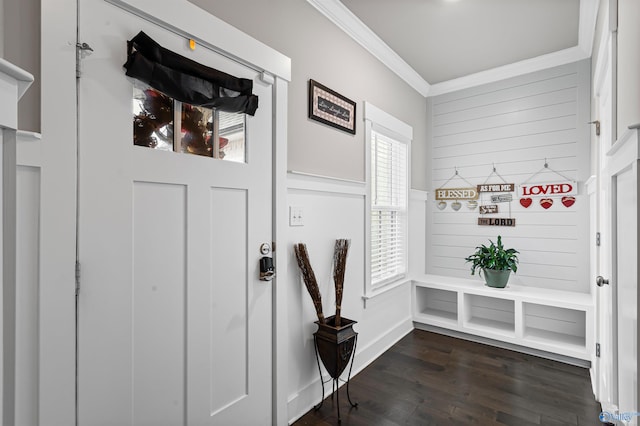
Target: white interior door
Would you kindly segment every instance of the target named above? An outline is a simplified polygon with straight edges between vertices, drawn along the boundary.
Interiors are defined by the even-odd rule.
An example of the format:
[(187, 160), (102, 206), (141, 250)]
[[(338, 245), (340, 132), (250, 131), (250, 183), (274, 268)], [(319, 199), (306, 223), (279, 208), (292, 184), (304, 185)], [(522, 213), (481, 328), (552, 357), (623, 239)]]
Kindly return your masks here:
[[(272, 242), (272, 87), (260, 81), (255, 71), (200, 46), (191, 52), (186, 38), (176, 34), (181, 28), (168, 30), (102, 0), (79, 0), (79, 39), (89, 44), (94, 51), (82, 60), (79, 93), (79, 256), (82, 274), (78, 311), (78, 420), (80, 425), (255, 425), (271, 423), (272, 291), (270, 284), (258, 279), (259, 247), (264, 242)], [(142, 30), (166, 48), (204, 64), (239, 77), (252, 79), (260, 105), (254, 117), (246, 116), (245, 149), (237, 148), (234, 161), (206, 157), (133, 145), (133, 86), (122, 66), (126, 59), (126, 42)], [(175, 132), (180, 139), (181, 126), (176, 125), (184, 115), (174, 113)]]
[[(595, 375), (594, 386), (596, 399), (600, 402), (604, 411), (612, 413), (617, 412), (617, 383), (616, 366), (617, 354), (615, 312), (615, 285), (595, 285), (597, 276), (610, 282), (613, 271), (614, 230), (612, 219), (612, 192), (609, 165), (611, 159), (607, 154), (615, 138), (614, 112), (613, 65), (613, 40), (610, 29), (606, 29), (602, 36), (596, 60), (594, 80), (594, 90), (597, 111), (595, 117), (599, 122), (600, 130), (596, 146), (592, 154), (596, 156), (596, 224), (600, 237), (600, 244), (596, 249), (593, 283), (596, 305), (596, 341), (600, 348), (599, 357), (596, 353), (593, 371)], [(604, 22), (609, 22), (607, 10)]]
[[(611, 75), (610, 68), (608, 65), (597, 94), (598, 104), (598, 119), (600, 123), (600, 135), (598, 139), (598, 183), (597, 204), (598, 228), (601, 236), (596, 269), (597, 275), (609, 280), (612, 273), (612, 244), (611, 201), (611, 183), (608, 173), (608, 158), (606, 154), (611, 146)], [(603, 406), (603, 410), (610, 410), (614, 413), (617, 402), (617, 388), (615, 372), (615, 360), (616, 354), (614, 312), (614, 297), (611, 285), (604, 285), (600, 287), (595, 287), (597, 316), (596, 339), (600, 346), (600, 355), (596, 360), (597, 387), (596, 396)]]

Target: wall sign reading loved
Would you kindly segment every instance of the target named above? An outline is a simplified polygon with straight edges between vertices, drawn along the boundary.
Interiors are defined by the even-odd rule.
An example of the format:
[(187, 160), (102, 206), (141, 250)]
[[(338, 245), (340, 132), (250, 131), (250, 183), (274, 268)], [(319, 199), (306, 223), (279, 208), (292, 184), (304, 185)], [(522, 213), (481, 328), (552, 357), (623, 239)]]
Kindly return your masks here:
[(562, 181), (564, 182), (535, 184), (523, 184), (518, 187), (518, 197), (543, 197), (556, 196), (577, 195), (577, 182), (573, 181)]

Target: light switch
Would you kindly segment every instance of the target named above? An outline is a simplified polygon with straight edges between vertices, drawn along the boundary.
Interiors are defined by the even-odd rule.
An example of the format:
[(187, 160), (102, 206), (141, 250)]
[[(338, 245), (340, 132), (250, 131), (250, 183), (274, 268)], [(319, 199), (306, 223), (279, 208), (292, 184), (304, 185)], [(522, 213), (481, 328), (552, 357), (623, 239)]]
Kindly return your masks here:
[(289, 225), (292, 226), (304, 226), (304, 212), (302, 207), (296, 206), (290, 206)]

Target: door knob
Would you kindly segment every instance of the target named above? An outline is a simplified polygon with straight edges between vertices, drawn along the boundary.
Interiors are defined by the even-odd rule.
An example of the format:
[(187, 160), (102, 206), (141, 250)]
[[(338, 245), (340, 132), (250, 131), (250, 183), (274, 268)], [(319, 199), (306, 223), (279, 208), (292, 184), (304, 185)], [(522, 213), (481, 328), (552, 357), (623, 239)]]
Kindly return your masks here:
[(604, 278), (601, 276), (597, 276), (596, 280), (596, 284), (600, 287), (604, 286), (602, 285), (607, 285), (609, 284), (609, 280)]

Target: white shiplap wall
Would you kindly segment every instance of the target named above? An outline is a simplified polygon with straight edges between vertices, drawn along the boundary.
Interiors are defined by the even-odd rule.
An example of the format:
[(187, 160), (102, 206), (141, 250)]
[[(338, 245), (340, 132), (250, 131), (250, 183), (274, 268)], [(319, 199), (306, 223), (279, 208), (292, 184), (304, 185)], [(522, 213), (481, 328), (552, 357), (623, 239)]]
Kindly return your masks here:
[[(579, 194), (573, 207), (565, 208), (557, 197), (552, 207), (545, 211), (537, 200), (527, 209), (520, 206), (516, 192), (511, 207), (511, 216), (517, 219), (516, 227), (477, 226), (478, 209), (471, 211), (464, 205), (457, 213), (449, 207), (440, 212), (433, 201), (428, 209), (430, 218), (428, 230), (427, 269), (429, 273), (467, 278), (470, 272), (464, 258), (473, 252), (476, 246), (502, 235), (506, 244), (520, 251), (520, 269), (510, 282), (531, 286), (589, 293), (588, 254), (588, 201), (583, 185), (589, 174), (589, 96), (590, 63), (586, 60), (575, 63), (457, 92), (430, 98), (429, 117), (431, 132), (432, 189), (440, 188), (458, 169), (459, 174), (474, 185), (484, 183), (494, 168), (508, 183), (520, 184), (542, 169), (546, 158), (550, 168), (579, 183)], [(549, 171), (544, 171), (529, 183), (557, 181), (562, 178)], [(461, 187), (468, 186), (462, 179), (454, 178), (446, 187)], [(508, 204), (500, 204), (501, 213), (485, 217), (507, 217)], [(500, 178), (494, 175), (487, 183), (501, 183)]]

